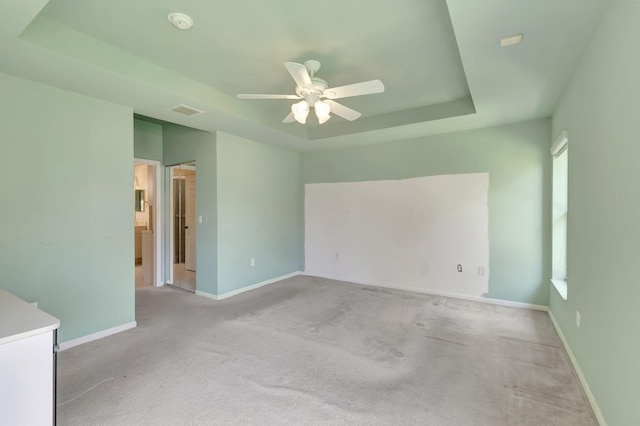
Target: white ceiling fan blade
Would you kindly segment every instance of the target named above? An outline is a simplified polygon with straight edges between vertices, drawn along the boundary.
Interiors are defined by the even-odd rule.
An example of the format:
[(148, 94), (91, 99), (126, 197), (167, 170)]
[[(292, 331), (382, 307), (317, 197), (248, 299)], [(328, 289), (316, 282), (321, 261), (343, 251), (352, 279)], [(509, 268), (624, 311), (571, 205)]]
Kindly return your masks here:
[(267, 94), (238, 94), (237, 97), (239, 99), (285, 99), (289, 100), (294, 99), (301, 99), (301, 97), (296, 95), (287, 95)]
[(295, 120), (293, 112), (290, 112), (285, 118), (282, 122), (285, 123), (290, 123), (295, 122)]
[(325, 102), (330, 104), (331, 109), (331, 113), (339, 116), (349, 121), (354, 121), (362, 115), (360, 112), (354, 110), (334, 101), (328, 100), (323, 102)]
[(284, 64), (286, 68), (296, 83), (298, 87), (303, 88), (313, 88), (310, 76), (306, 67), (302, 64), (291, 62), (285, 62)]
[(355, 96), (372, 94), (384, 92), (385, 88), (383, 83), (379, 80), (372, 80), (369, 81), (336, 87), (330, 87), (324, 91), (323, 96), (329, 99), (337, 99)]

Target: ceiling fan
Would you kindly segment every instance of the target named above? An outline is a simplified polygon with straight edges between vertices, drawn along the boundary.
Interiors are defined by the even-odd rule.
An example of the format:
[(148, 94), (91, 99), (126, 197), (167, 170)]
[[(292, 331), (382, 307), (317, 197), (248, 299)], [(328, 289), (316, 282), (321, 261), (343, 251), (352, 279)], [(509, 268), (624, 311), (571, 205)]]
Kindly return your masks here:
[(383, 83), (379, 80), (374, 80), (331, 88), (325, 80), (315, 77), (315, 73), (320, 69), (321, 65), (318, 60), (307, 60), (302, 64), (291, 62), (285, 62), (284, 65), (296, 83), (295, 95), (257, 94), (237, 94), (238, 99), (284, 99), (295, 100), (302, 99), (302, 101), (295, 103), (291, 106), (291, 113), (284, 118), (283, 123), (290, 123), (296, 121), (305, 125), (310, 107), (313, 107), (320, 124), (324, 123), (330, 118), (332, 113), (350, 121), (356, 120), (362, 114), (333, 100), (348, 97), (380, 93), (385, 89)]

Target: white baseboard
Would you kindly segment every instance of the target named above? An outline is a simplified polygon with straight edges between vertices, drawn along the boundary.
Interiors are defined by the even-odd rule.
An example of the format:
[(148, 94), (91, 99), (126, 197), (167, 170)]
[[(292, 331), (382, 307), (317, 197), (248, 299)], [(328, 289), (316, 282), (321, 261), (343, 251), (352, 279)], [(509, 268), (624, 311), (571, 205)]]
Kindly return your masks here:
[(59, 351), (61, 351), (86, 343), (106, 337), (129, 329), (134, 328), (137, 326), (136, 320), (132, 322), (128, 323), (108, 329), (104, 330), (94, 333), (78, 338), (67, 341), (59, 344)]
[(238, 294), (242, 293), (259, 288), (266, 285), (270, 284), (289, 278), (303, 274), (300, 270), (295, 272), (291, 273), (264, 281), (237, 289), (220, 295), (216, 295), (198, 290), (196, 290), (195, 294), (201, 296), (213, 299), (214, 300), (220, 300), (228, 298)]
[(550, 318), (561, 340), (581, 383), (598, 422), (599, 422), (600, 426), (607, 426), (607, 423), (594, 396), (577, 360), (574, 355), (563, 333), (552, 312), (548, 311)]
[(319, 276), (322, 278), (353, 283), (362, 285), (392, 289), (440, 296), (487, 303), (492, 304), (510, 307), (523, 308), (548, 312), (549, 308), (546, 306), (498, 299), (483, 297), (478, 297), (436, 290), (416, 288), (392, 284), (355, 280), (328, 276)]

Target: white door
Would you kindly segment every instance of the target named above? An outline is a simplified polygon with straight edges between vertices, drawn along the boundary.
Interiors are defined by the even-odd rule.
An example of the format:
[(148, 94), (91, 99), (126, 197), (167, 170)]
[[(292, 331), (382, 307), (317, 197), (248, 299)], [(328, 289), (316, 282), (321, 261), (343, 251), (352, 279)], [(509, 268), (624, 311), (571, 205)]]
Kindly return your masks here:
[(196, 267), (196, 257), (195, 253), (196, 247), (196, 219), (195, 215), (196, 191), (196, 179), (195, 175), (187, 175), (185, 178), (185, 270), (195, 271)]

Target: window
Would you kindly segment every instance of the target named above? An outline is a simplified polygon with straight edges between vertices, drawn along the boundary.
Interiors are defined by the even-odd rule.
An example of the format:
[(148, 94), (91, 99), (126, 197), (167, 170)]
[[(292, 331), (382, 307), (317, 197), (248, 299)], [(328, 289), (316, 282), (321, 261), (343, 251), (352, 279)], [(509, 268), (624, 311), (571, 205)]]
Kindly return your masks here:
[(551, 153), (553, 156), (553, 175), (552, 179), (553, 183), (552, 194), (552, 274), (551, 281), (564, 300), (567, 300), (567, 225), (568, 203), (568, 136), (567, 131), (563, 131), (551, 148)]

